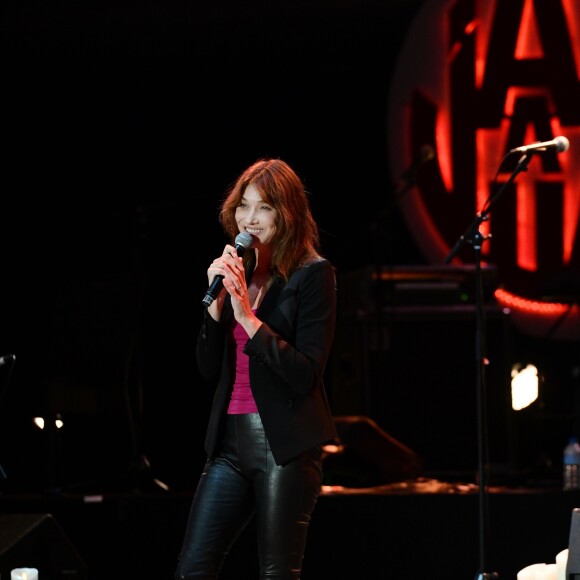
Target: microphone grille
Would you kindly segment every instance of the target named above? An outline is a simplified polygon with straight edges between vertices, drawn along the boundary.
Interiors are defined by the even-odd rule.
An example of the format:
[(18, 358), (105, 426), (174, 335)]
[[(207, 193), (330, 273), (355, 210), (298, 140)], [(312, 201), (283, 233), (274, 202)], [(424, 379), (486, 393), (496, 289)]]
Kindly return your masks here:
[(245, 249), (249, 248), (252, 245), (253, 241), (252, 235), (246, 232), (241, 232), (236, 236), (235, 241), (235, 245), (243, 247)]
[(569, 140), (564, 136), (559, 136), (555, 138), (555, 140), (557, 144), (557, 151), (560, 152), (564, 152), (568, 150), (569, 148)]

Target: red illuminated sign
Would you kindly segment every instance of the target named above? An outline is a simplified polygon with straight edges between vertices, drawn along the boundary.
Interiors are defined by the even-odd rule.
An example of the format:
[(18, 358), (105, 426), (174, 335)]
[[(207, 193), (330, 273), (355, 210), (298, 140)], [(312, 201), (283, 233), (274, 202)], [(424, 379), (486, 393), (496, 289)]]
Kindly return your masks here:
[[(580, 265), (580, 2), (568, 0), (427, 0), (411, 24), (393, 76), (389, 107), (390, 158), (393, 175), (399, 175), (426, 143), (434, 147), (437, 161), (424, 166), (412, 191), (401, 200), (401, 210), (416, 241), (429, 263), (441, 263), (491, 195), (498, 191), (511, 176), (521, 155), (505, 155), (510, 149), (538, 141), (549, 141), (561, 135), (569, 139), (569, 150), (559, 153), (554, 149), (535, 154), (527, 167), (504, 191), (480, 229), (487, 238), (482, 247), (482, 259), (496, 265), (503, 290), (495, 295), (500, 305), (525, 314), (525, 330), (540, 335), (551, 322), (541, 316), (560, 316), (561, 323), (551, 338), (580, 339), (578, 312)], [(471, 263), (476, 257), (468, 245), (453, 259), (459, 263)], [(563, 315), (549, 307), (556, 303), (567, 311)], [(537, 306), (525, 310), (526, 300)], [(545, 303), (545, 310), (536, 307)]]

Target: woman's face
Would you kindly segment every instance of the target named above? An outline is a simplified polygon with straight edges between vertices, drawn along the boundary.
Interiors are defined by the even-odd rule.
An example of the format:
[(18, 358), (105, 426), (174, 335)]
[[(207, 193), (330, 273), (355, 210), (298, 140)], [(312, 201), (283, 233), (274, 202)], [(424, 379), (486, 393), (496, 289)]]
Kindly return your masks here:
[(253, 236), (258, 238), (261, 244), (267, 244), (271, 242), (276, 229), (275, 225), (277, 216), (277, 211), (270, 205), (262, 200), (262, 197), (253, 185), (249, 185), (244, 192), (242, 199), (235, 212), (235, 217), (238, 228), (240, 232), (247, 232)]

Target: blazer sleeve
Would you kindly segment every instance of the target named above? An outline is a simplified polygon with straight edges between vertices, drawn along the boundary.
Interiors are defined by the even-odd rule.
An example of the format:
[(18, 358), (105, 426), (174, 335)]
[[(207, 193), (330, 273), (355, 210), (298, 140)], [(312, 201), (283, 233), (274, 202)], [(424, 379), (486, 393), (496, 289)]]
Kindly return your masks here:
[(276, 310), (276, 316), (263, 323), (255, 335), (248, 342), (245, 347), (245, 353), (256, 360), (261, 367), (266, 367), (275, 379), (270, 384), (272, 388), (281, 384), (285, 385), (285, 395), (305, 395), (322, 382), (322, 378), (332, 345), (336, 321), (336, 283), (334, 269), (329, 261), (323, 259), (305, 266), (293, 274), (281, 294)]

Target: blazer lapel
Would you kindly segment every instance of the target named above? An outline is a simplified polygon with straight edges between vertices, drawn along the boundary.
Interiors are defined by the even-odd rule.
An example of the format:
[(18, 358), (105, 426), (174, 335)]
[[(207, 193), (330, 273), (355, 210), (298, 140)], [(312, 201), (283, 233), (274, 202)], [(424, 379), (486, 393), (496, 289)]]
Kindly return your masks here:
[(266, 321), (276, 306), (279, 297), (285, 285), (284, 281), (281, 277), (277, 276), (265, 295), (263, 300), (258, 309), (257, 314), (261, 320)]

